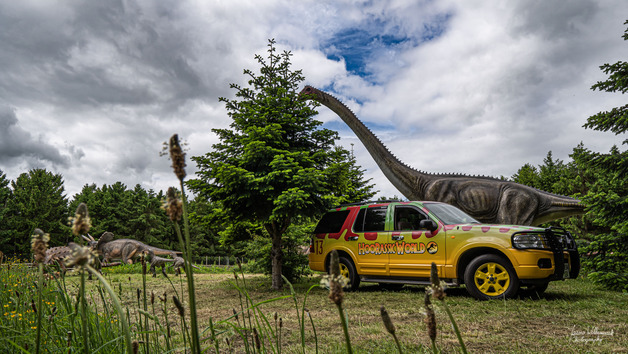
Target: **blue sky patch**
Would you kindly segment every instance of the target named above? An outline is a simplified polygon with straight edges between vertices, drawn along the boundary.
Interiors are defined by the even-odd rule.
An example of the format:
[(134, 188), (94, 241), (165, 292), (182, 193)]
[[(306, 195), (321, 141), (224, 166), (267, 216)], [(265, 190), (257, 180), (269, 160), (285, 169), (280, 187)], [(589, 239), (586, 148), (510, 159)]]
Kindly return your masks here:
[(390, 57), (403, 50), (419, 45), (423, 42), (433, 40), (443, 34), (452, 14), (442, 14), (435, 17), (431, 22), (425, 23), (421, 33), (407, 33), (398, 26), (376, 19), (365, 21), (357, 26), (346, 28), (336, 32), (334, 36), (324, 43), (322, 50), (327, 54), (327, 58), (338, 61), (344, 59), (346, 64), (347, 71), (365, 78), (371, 82), (372, 68), (369, 64), (382, 55)]

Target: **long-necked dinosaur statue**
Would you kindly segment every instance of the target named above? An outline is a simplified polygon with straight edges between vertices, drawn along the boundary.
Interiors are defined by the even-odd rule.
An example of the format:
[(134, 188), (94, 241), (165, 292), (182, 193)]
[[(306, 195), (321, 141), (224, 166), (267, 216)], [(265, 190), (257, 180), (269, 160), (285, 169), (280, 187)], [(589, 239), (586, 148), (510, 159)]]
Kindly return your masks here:
[(502, 224), (535, 225), (568, 216), (584, 213), (584, 207), (579, 200), (570, 197), (553, 194), (520, 184), (490, 177), (453, 174), (433, 174), (420, 171), (407, 166), (394, 156), (372, 132), (362, 123), (348, 107), (331, 95), (307, 85), (300, 93), (301, 97), (318, 101), (336, 113), (354, 132), (364, 145), (384, 174), (405, 197), (411, 200), (427, 200), (444, 202), (458, 207), (481, 222)]

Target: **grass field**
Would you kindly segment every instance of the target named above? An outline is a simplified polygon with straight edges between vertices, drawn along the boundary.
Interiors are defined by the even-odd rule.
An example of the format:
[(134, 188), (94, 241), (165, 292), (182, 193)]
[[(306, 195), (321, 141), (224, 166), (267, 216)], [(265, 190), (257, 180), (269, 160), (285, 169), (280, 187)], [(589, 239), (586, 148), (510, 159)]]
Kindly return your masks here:
[[(446, 300), (469, 352), (484, 353), (530, 353), (571, 352), (594, 353), (628, 352), (628, 294), (606, 291), (583, 278), (553, 283), (541, 298), (529, 297), (496, 301), (478, 301), (468, 296), (463, 288), (448, 288)], [(346, 353), (344, 337), (337, 308), (328, 298), (328, 291), (319, 287), (320, 275), (309, 277), (280, 292), (270, 291), (270, 278), (255, 274), (226, 273), (195, 273), (196, 300), (202, 347), (207, 353), (215, 352), (217, 346), (221, 352), (300, 353)], [(384, 329), (379, 308), (384, 305), (396, 327), (396, 332), (405, 353), (432, 352), (424, 319), (424, 287), (406, 286), (399, 290), (387, 290), (376, 284), (363, 284), (358, 291), (345, 294), (344, 304), (352, 346), (356, 353), (393, 353), (398, 351), (392, 336)], [(43, 292), (42, 352), (80, 352), (85, 343), (81, 338), (81, 321), (86, 321), (90, 338), (88, 346), (92, 352), (107, 353), (119, 352), (124, 346), (116, 313), (98, 280), (86, 281), (87, 314), (84, 320), (78, 301), (79, 275), (68, 275), (61, 283), (49, 279), (47, 288)], [(165, 351), (166, 333), (171, 333), (168, 345), (172, 352), (179, 353), (185, 346), (181, 319), (172, 299), (174, 294), (184, 303), (186, 326), (190, 326), (185, 277), (168, 276), (146, 277), (146, 295), (139, 265), (105, 268), (105, 277), (126, 309), (133, 340), (148, 341), (149, 345), (140, 345), (140, 353)], [(0, 353), (33, 352), (37, 329), (37, 314), (33, 309), (37, 299), (35, 269), (15, 265), (0, 269), (0, 305), (5, 309), (0, 321)], [(439, 301), (433, 301), (437, 323), (437, 349), (443, 352), (460, 352), (460, 346), (447, 315)], [(262, 333), (261, 350), (254, 349), (250, 330), (254, 327)], [(210, 319), (214, 327), (217, 340), (211, 341)], [(256, 311), (246, 310), (252, 304)]]
[[(447, 301), (457, 323), (468, 350), (472, 352), (532, 352), (628, 352), (628, 294), (606, 291), (584, 279), (552, 283), (542, 298), (524, 298), (502, 301), (478, 301), (468, 296), (463, 288), (447, 289)], [(423, 300), (425, 287), (407, 286), (400, 290), (386, 290), (375, 284), (363, 284), (358, 291), (345, 294), (344, 305), (349, 322), (349, 330), (354, 351), (366, 353), (389, 353), (397, 350), (392, 338), (385, 330), (380, 315), (380, 306), (384, 305), (397, 329), (397, 334), (405, 352), (430, 351), (431, 346), (423, 320), (424, 316)], [(240, 310), (242, 293), (235, 289), (234, 274), (196, 274), (197, 294), (197, 306), (201, 327), (208, 326), (210, 316), (215, 323), (233, 316), (233, 309)], [(310, 292), (305, 303), (315, 327), (316, 339), (310, 323), (306, 320), (306, 340), (308, 352), (316, 352), (316, 341), (320, 353), (344, 352), (344, 339), (336, 308), (329, 300), (327, 290), (317, 287)], [(297, 308), (292, 298), (263, 303), (260, 307), (272, 324), (275, 312), (282, 320), (282, 351), (288, 353), (301, 351)], [(290, 294), (289, 287), (279, 294), (270, 289), (270, 279), (260, 275), (246, 275), (245, 284), (240, 277), (238, 284), (245, 289), (254, 304)], [(447, 317), (439, 304), (435, 303), (438, 335), (437, 346), (446, 353), (459, 351), (458, 342)], [(141, 284), (141, 275), (109, 275), (111, 284), (121, 284), (123, 297), (128, 304), (136, 302), (135, 295)], [(320, 276), (314, 276), (293, 285), (300, 308), (309, 288), (319, 282)], [(148, 279), (147, 288), (161, 295), (166, 288), (170, 293), (172, 286), (162, 277)], [(226, 332), (222, 334), (222, 341), (227, 336), (237, 348), (239, 337)], [(176, 311), (172, 306), (172, 319)]]

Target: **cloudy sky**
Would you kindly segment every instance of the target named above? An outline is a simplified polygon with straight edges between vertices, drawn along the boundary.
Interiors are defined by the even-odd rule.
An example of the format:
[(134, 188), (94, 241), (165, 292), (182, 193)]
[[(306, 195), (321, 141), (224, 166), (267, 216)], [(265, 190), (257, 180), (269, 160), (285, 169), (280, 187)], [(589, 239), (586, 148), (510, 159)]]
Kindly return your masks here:
[[(187, 142), (190, 156), (205, 154), (217, 140), (210, 129), (228, 127), (230, 121), (220, 97), (234, 97), (229, 83), (245, 84), (244, 68), (258, 70), (254, 54), (265, 54), (269, 37), (276, 39), (278, 48), (293, 52), (293, 69), (302, 69), (308, 84), (324, 89), (344, 101), (402, 161), (420, 170), (510, 177), (525, 163), (540, 165), (550, 149), (555, 157), (567, 161), (573, 148), (581, 142), (591, 150), (605, 152), (614, 144), (620, 145), (625, 137), (581, 128), (589, 115), (625, 104), (626, 96), (589, 90), (592, 84), (606, 78), (598, 66), (628, 59), (628, 43), (622, 40), (628, 6), (624, 0), (527, 1), (313, 0), (232, 0), (44, 1), (38, 0), (0, 1), (0, 168), (10, 180), (36, 167), (62, 174), (70, 198), (86, 184), (112, 184), (120, 180), (131, 188), (139, 183), (146, 189), (163, 190), (176, 182), (166, 158), (158, 156), (163, 144), (174, 132)], [(358, 160), (383, 196), (401, 195), (386, 179), (353, 133), (326, 107), (320, 107), (317, 118), (341, 134), (341, 144), (354, 151)], [(188, 173), (193, 174), (195, 165), (189, 162)]]

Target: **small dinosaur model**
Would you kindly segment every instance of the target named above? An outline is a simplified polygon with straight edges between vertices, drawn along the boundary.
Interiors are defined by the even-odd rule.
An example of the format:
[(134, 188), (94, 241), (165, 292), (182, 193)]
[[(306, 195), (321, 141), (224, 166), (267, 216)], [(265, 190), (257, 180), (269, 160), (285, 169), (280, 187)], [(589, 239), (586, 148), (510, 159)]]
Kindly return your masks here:
[(405, 197), (411, 200), (427, 200), (444, 202), (458, 207), (481, 222), (501, 224), (535, 225), (568, 216), (584, 213), (584, 205), (577, 199), (550, 193), (517, 183), (484, 176), (471, 176), (456, 174), (433, 174), (420, 171), (410, 167), (398, 160), (387, 148), (355, 115), (350, 109), (333, 96), (310, 86), (306, 86), (299, 95), (305, 99), (312, 99), (321, 103), (337, 114), (354, 132), (364, 145), (384, 174)]
[(97, 242), (90, 234), (89, 237), (81, 236), (89, 243), (87, 244), (103, 255), (103, 263), (107, 263), (112, 259), (121, 259), (124, 264), (132, 264), (134, 257), (138, 256), (143, 252), (153, 251), (155, 255), (162, 255), (179, 254), (180, 252), (163, 249), (147, 245), (139, 241), (131, 239), (120, 239), (114, 240), (114, 235), (110, 232), (104, 232)]
[[(154, 278), (155, 276), (156, 278), (156, 268), (161, 268), (161, 270), (162, 274), (166, 277), (168, 277), (165, 271), (165, 267), (167, 263), (171, 263), (174, 262), (174, 259), (170, 259), (157, 256), (155, 254), (152, 250), (148, 250), (148, 254), (150, 258), (150, 270)], [(177, 256), (176, 255), (172, 254), (173, 258)]]
[[(183, 267), (185, 262), (183, 258), (178, 256), (173, 251), (170, 255), (174, 258), (170, 259), (156, 256), (153, 250), (148, 250), (147, 252), (150, 258), (150, 270), (153, 276), (156, 277), (156, 268), (160, 267), (163, 275), (166, 277), (168, 277), (165, 271), (166, 264), (170, 262), (169, 267), (173, 268), (176, 275), (180, 275), (180, 268)], [(191, 266), (197, 269), (201, 269), (193, 265)]]

